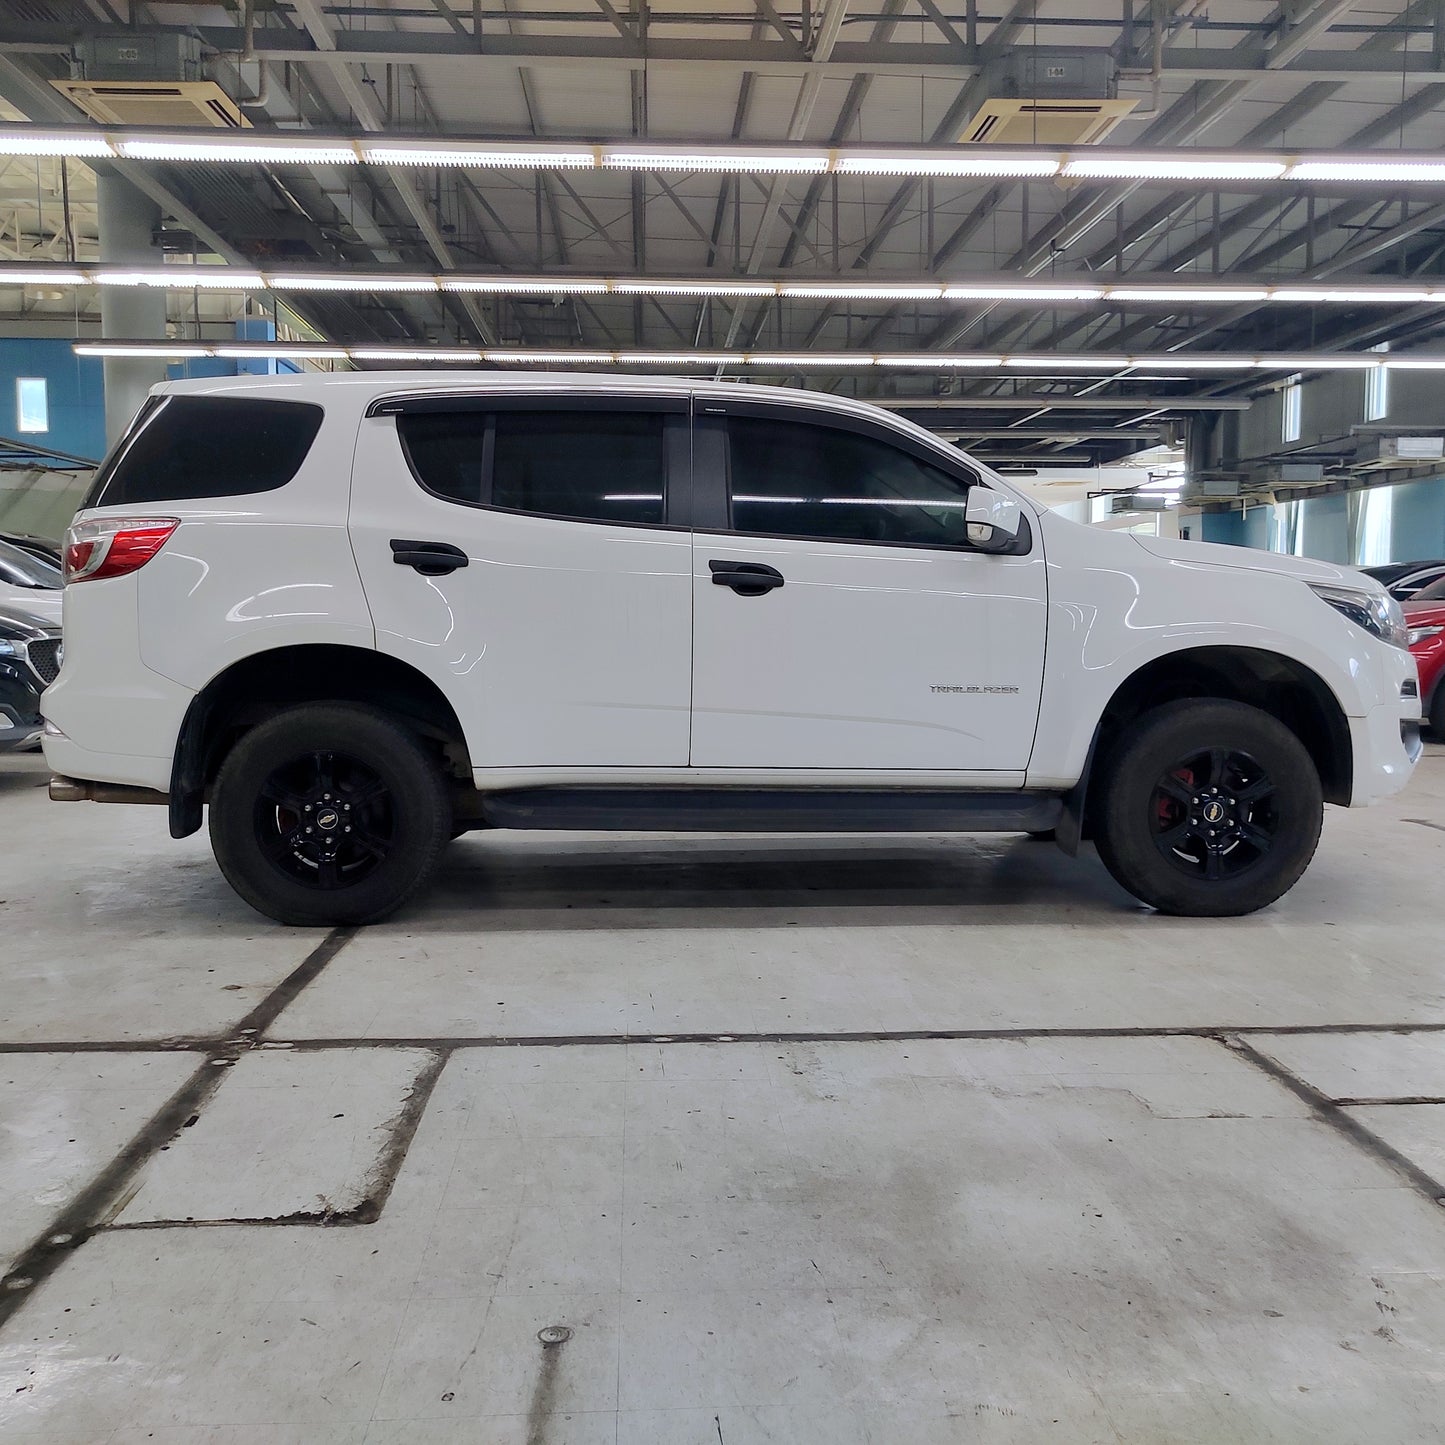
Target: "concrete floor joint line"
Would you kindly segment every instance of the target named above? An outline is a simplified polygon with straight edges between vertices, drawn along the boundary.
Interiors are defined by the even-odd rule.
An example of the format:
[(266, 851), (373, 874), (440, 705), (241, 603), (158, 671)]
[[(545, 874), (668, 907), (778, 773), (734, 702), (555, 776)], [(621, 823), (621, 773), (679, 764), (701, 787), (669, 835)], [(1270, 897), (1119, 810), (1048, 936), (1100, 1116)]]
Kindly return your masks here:
[[(104, 1227), (127, 1202), (133, 1182), (154, 1154), (205, 1107), (240, 1056), (257, 1045), (261, 1034), (323, 970), (355, 935), (356, 929), (335, 928), (231, 1030), (228, 1042), (208, 1047), (208, 1056), (110, 1162), (58, 1214), (29, 1247), (20, 1253), (0, 1282), (0, 1330), (33, 1296), (40, 1285), (72, 1254)], [(444, 1061), (436, 1061), (425, 1093), (428, 1097)]]
[(1340, 1133), (1358, 1147), (1385, 1163), (1434, 1204), (1445, 1206), (1445, 1185), (1345, 1110), (1343, 1104), (1320, 1091), (1271, 1056), (1237, 1035), (1221, 1038), (1224, 1046), (1248, 1061), (1289, 1090), (1310, 1107), (1316, 1117)]

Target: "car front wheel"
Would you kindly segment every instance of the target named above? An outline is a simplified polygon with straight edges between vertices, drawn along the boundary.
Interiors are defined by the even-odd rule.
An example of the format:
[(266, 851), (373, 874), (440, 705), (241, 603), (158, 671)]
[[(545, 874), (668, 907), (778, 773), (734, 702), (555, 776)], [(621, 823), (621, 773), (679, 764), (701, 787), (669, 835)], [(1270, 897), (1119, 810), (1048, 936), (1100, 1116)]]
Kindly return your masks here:
[(292, 707), (247, 731), (225, 759), (212, 790), (209, 815), (210, 836), (217, 862), (234, 889), (257, 910), (282, 923), (310, 926), (375, 922), (389, 914), (426, 885), (451, 834), (452, 811), (442, 773), (415, 736), (390, 716), (359, 705), (336, 703)]
[(1322, 827), (1323, 795), (1317, 769), (1300, 740), (1273, 716), (1242, 703), (1219, 700), (1182, 700), (1153, 709), (1129, 725), (1109, 749), (1103, 763), (1095, 815), (1097, 851), (1111, 874), (1128, 892), (1162, 912), (1188, 916), (1232, 916), (1252, 912), (1278, 899), (1298, 880), (1314, 854)]

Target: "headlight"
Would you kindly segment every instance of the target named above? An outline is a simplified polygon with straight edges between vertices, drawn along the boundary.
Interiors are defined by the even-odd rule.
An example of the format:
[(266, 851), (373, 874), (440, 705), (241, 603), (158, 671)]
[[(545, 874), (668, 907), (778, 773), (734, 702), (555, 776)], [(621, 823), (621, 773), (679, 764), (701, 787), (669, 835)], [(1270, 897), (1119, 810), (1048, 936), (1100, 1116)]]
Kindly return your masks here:
[(1308, 585), (1315, 594), (1355, 624), (1379, 639), (1402, 649), (1408, 646), (1409, 634), (1399, 602), (1383, 590), (1367, 590), (1309, 583)]
[(20, 655), (23, 650), (23, 644), (0, 636), (0, 657)]
[(1445, 625), (1433, 625), (1409, 629), (1408, 644), (1412, 648), (1419, 642), (1438, 635), (1445, 630)]

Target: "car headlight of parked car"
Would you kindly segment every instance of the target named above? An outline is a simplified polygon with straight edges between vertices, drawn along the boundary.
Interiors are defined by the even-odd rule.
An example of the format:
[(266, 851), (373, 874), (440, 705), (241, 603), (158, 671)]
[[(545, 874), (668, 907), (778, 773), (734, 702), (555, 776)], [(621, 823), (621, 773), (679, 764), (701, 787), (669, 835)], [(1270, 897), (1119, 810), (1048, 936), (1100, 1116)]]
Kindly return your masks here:
[(1352, 622), (1379, 639), (1402, 649), (1409, 646), (1410, 636), (1400, 603), (1383, 590), (1366, 590), (1334, 585), (1307, 583), (1314, 593)]

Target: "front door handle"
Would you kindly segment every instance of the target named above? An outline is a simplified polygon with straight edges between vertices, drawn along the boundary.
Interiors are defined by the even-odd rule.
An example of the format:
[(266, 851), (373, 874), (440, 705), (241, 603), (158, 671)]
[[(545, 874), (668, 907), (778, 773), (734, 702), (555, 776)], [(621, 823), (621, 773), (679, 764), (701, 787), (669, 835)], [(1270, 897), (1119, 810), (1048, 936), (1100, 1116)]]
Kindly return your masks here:
[(469, 564), (468, 556), (462, 549), (447, 543), (430, 541), (391, 539), (390, 544), (394, 564), (413, 567), (419, 574), (426, 576), (446, 575)]
[(750, 597), (764, 595), (775, 588), (783, 587), (785, 580), (780, 571), (768, 565), (726, 560), (709, 560), (713, 584), (732, 588), (737, 595)]

